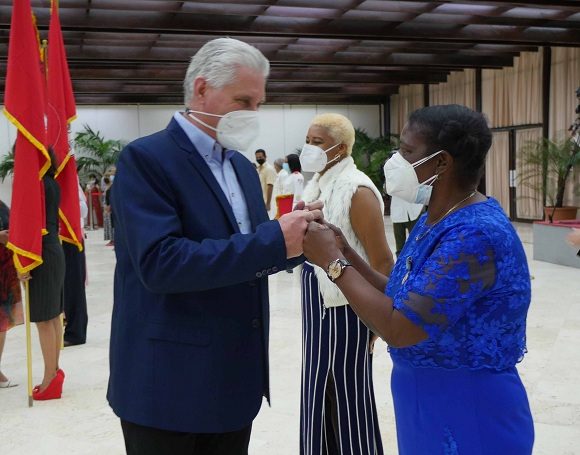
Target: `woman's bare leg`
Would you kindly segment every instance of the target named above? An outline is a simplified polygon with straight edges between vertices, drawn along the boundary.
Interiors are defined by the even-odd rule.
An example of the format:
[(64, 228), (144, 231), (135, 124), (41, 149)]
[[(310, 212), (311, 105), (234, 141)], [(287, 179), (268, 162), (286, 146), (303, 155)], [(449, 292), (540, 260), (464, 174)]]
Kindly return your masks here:
[(60, 347), (56, 350), (57, 342), (57, 336), (55, 328), (54, 319), (49, 320), (36, 323), (39, 335), (40, 342), (44, 363), (44, 374), (42, 383), (40, 385), (40, 390), (43, 391), (55, 376), (58, 368), (58, 358)]
[[(6, 336), (6, 332), (0, 332), (0, 363), (5, 343)], [(4, 382), (8, 381), (8, 378), (0, 371), (0, 382)]]

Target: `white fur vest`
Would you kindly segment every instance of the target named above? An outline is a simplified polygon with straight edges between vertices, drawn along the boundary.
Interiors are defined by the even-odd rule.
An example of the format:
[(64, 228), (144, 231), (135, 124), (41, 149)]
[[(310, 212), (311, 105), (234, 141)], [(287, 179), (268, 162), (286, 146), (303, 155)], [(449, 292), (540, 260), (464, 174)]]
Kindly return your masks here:
[[(349, 156), (332, 167), (322, 177), (317, 173), (308, 184), (303, 193), (303, 199), (306, 203), (319, 199), (324, 202), (323, 214), (326, 220), (340, 228), (351, 246), (358, 254), (368, 262), (368, 257), (361, 243), (354, 233), (350, 220), (350, 211), (352, 198), (359, 187), (367, 187), (374, 192), (381, 206), (381, 215), (384, 215), (384, 206), (382, 197), (376, 187), (368, 176), (356, 168), (353, 158)], [(326, 271), (314, 265), (315, 274), (319, 284), (319, 288), (324, 300), (324, 304), (327, 308), (348, 305), (347, 300), (336, 285), (327, 277)]]

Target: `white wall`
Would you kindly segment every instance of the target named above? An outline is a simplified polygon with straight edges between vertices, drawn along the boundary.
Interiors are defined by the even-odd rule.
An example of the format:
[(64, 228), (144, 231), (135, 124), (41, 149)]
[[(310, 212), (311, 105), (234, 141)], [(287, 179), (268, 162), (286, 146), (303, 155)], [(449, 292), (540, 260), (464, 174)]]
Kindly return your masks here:
[[(259, 138), (252, 144), (246, 156), (253, 160), (255, 149), (262, 148), (266, 150), (269, 162), (293, 152), (302, 147), (309, 123), (314, 116), (320, 113), (331, 112), (341, 113), (351, 119), (355, 127), (365, 129), (369, 135), (375, 137), (380, 135), (380, 105), (266, 105), (261, 108), (260, 113), (261, 125)], [(72, 124), (72, 134), (82, 130), (84, 124), (88, 124), (93, 130), (100, 131), (106, 139), (117, 139), (129, 142), (139, 137), (151, 134), (166, 127), (174, 112), (183, 106), (169, 106), (120, 105), (118, 106), (77, 106), (77, 118)], [(3, 114), (0, 118), (0, 157), (6, 154), (15, 140), (16, 131)], [(10, 204), (12, 180), (8, 178), (4, 183), (0, 183), (0, 199)]]

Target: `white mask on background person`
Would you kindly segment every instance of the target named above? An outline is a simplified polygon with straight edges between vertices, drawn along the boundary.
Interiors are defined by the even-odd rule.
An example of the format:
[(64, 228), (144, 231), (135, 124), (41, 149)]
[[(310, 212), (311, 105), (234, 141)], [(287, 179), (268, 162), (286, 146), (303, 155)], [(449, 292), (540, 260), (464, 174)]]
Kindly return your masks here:
[[(232, 111), (224, 115), (213, 114), (199, 111), (188, 110), (186, 110), (187, 115), (195, 121), (217, 133), (217, 140), (220, 145), (226, 149), (231, 150), (246, 151), (259, 134), (259, 120), (257, 111), (244, 110)], [(193, 113), (206, 115), (220, 118), (216, 127), (213, 127), (193, 115)]]
[(303, 172), (321, 172), (329, 164), (339, 159), (341, 155), (338, 155), (329, 162), (326, 153), (341, 144), (339, 142), (326, 150), (311, 144), (304, 144), (299, 158)]
[(291, 173), (290, 171), (289, 164), (285, 162), (282, 166), (283, 170), (284, 170), (288, 173), (290, 174)]
[(428, 205), (432, 191), (432, 185), (438, 177), (438, 173), (421, 183), (418, 180), (415, 168), (419, 166), (442, 152), (442, 150), (440, 150), (412, 164), (407, 161), (398, 151), (384, 164), (385, 185), (386, 191), (389, 195), (398, 197), (410, 203)]

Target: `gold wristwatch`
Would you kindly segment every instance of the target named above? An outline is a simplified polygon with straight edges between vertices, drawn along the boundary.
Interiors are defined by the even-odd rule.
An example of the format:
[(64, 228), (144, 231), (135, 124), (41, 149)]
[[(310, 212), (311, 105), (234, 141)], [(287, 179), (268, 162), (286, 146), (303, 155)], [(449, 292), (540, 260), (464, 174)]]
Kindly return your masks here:
[(326, 273), (329, 279), (334, 282), (342, 275), (346, 267), (353, 265), (345, 259), (338, 259), (334, 260), (328, 265)]

